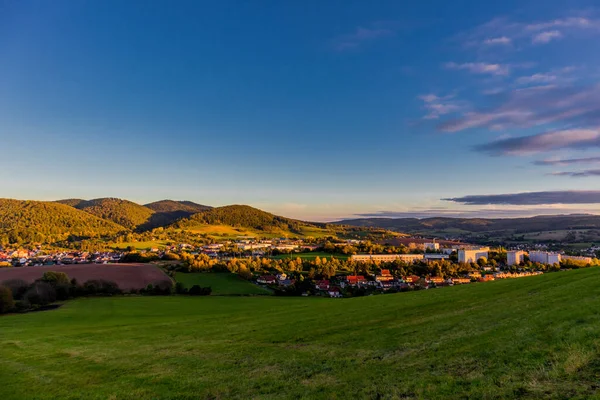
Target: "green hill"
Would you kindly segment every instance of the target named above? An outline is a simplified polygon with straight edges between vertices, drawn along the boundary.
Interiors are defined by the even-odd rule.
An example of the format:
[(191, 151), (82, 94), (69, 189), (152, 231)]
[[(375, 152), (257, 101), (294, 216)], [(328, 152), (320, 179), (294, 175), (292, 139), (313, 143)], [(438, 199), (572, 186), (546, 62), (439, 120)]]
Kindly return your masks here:
[(79, 209), (96, 216), (113, 222), (129, 229), (133, 230), (140, 226), (149, 222), (154, 211), (148, 208), (130, 201), (116, 198), (101, 198), (87, 201), (82, 201), (76, 204), (75, 208)]
[(161, 200), (151, 203), (144, 205), (148, 208), (158, 213), (162, 213), (185, 212), (189, 215), (211, 209), (212, 207), (195, 203), (190, 201)]
[(154, 213), (148, 222), (138, 228), (141, 230), (145, 230), (160, 227), (165, 227), (181, 219), (189, 217), (197, 213), (211, 209), (213, 207), (198, 204), (190, 201), (183, 201), (163, 200), (147, 204), (144, 206), (154, 211)]
[(67, 205), (73, 207), (77, 208), (80, 204), (85, 202), (85, 200), (81, 199), (64, 199), (56, 201), (58, 203)]
[(325, 224), (311, 223), (300, 221), (279, 216), (245, 205), (229, 205), (231, 206), (218, 207), (192, 215), (188, 218), (176, 222), (173, 226), (178, 229), (185, 229), (197, 230), (209, 226), (208, 230), (222, 226), (230, 227), (239, 229), (240, 233), (250, 233), (253, 231), (267, 233), (286, 235), (303, 235), (303, 230), (310, 229), (325, 229)]
[(106, 398), (169, 399), (347, 399), (590, 399), (599, 397), (600, 338), (600, 269), (590, 268), (541, 276), (414, 292), (346, 299), (258, 297), (119, 297), (78, 299), (54, 311), (0, 317), (0, 399)]
[(43, 243), (52, 243), (65, 240), (70, 237), (89, 238), (95, 238), (112, 235), (124, 230), (124, 228), (110, 221), (105, 220), (76, 209), (67, 205), (54, 202), (26, 201), (7, 199), (0, 199), (0, 243), (6, 244)]

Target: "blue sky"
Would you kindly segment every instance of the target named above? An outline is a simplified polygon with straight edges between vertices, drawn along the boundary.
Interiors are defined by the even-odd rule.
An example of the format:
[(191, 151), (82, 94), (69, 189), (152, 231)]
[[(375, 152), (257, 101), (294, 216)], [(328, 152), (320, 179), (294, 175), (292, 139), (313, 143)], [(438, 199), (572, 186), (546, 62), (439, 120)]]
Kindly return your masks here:
[(323, 220), (362, 215), (404, 216), (451, 215), (507, 216), (575, 212), (598, 212), (600, 171), (600, 12), (591, 1), (418, 2), (310, 1), (301, 2), (183, 1), (0, 1), (0, 180), (3, 184), (2, 197), (37, 199), (120, 197), (143, 203), (165, 198), (185, 199), (211, 205), (248, 204), (287, 216)]

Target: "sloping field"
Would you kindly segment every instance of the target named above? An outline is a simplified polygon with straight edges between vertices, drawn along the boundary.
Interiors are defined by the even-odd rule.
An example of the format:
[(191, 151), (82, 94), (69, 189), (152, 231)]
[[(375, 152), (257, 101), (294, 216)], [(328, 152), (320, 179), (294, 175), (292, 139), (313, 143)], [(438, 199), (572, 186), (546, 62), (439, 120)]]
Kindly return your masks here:
[(42, 277), (45, 271), (65, 272), (71, 279), (74, 278), (81, 284), (89, 280), (106, 280), (115, 282), (121, 290), (129, 290), (134, 289), (138, 290), (144, 288), (149, 284), (153, 284), (159, 281), (171, 280), (170, 278), (154, 265), (146, 264), (79, 264), (71, 265), (35, 267), (5, 268), (0, 269), (0, 283), (7, 280), (16, 279), (20, 279), (30, 283)]
[(53, 311), (0, 317), (0, 399), (13, 399), (401, 399), (599, 399), (600, 361), (600, 269), (587, 269), (519, 279), (416, 292), (348, 299), (258, 297), (120, 297), (79, 299)]

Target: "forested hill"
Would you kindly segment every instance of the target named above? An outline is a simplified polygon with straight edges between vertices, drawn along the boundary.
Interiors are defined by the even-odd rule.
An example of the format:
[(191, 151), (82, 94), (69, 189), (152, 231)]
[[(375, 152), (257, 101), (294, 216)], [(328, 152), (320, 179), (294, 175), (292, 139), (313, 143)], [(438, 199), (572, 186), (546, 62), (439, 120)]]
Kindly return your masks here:
[(111, 221), (127, 228), (133, 230), (149, 222), (154, 211), (146, 207), (127, 200), (112, 198), (102, 198), (86, 201), (77, 201), (72, 199), (64, 201), (58, 201), (62, 203), (67, 202), (74, 203), (73, 207), (104, 219)]
[(184, 219), (176, 223), (177, 227), (184, 228), (200, 224), (215, 225), (226, 225), (243, 227), (267, 231), (280, 229), (284, 230), (297, 231), (303, 226), (325, 227), (325, 224), (309, 223), (278, 216), (258, 209), (253, 207), (242, 205), (233, 205), (229, 206), (219, 207), (192, 215), (190, 218)]
[(195, 214), (188, 218), (176, 222), (174, 226), (181, 229), (190, 228), (199, 225), (224, 225), (254, 229), (268, 232), (280, 230), (284, 231), (299, 232), (304, 227), (325, 228), (325, 224), (313, 223), (304, 222), (279, 216), (245, 205), (229, 205), (231, 206), (218, 207)]
[(167, 213), (180, 212), (184, 212), (189, 214), (193, 214), (211, 209), (213, 207), (199, 204), (189, 201), (162, 200), (151, 203), (144, 205), (148, 208), (156, 212)]
[(67, 205), (52, 202), (30, 201), (24, 201), (8, 199), (0, 199), (0, 240), (2, 244), (31, 242), (40, 243), (52, 243), (65, 240), (70, 237), (89, 238), (96, 238), (114, 235), (124, 230), (124, 228), (110, 221), (102, 219), (90, 214)]
[(428, 234), (445, 231), (481, 233), (488, 232), (506, 232), (521, 233), (581, 229), (600, 229), (600, 215), (585, 215), (577, 214), (575, 215), (539, 216), (527, 218), (507, 218), (497, 219), (475, 218), (451, 218), (443, 217), (419, 219), (413, 218), (367, 218), (344, 220), (335, 223), (338, 224), (365, 227), (377, 227), (397, 231), (416, 234)]

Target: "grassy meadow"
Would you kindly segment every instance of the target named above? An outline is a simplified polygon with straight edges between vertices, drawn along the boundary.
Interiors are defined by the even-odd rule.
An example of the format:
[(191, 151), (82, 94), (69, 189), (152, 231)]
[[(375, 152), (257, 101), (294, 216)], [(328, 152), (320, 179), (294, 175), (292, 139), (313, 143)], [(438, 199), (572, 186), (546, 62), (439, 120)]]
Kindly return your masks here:
[(81, 299), (68, 302), (58, 310), (0, 317), (0, 398), (5, 399), (342, 399), (352, 398), (411, 399), (483, 398), (496, 399), (526, 398), (579, 399), (599, 398), (600, 378), (600, 269), (585, 269), (534, 277), (399, 294), (346, 299), (258, 297), (121, 297)]
[(190, 288), (194, 285), (198, 285), (202, 287), (210, 286), (212, 290), (212, 295), (270, 295), (271, 292), (246, 280), (239, 278), (236, 274), (226, 273), (188, 273), (178, 272), (175, 277), (176, 281), (184, 284), (186, 288)]

